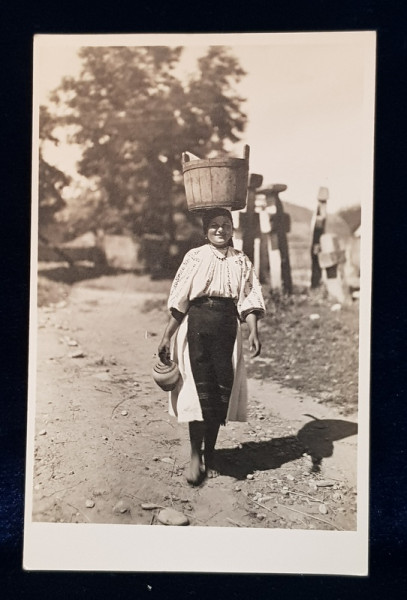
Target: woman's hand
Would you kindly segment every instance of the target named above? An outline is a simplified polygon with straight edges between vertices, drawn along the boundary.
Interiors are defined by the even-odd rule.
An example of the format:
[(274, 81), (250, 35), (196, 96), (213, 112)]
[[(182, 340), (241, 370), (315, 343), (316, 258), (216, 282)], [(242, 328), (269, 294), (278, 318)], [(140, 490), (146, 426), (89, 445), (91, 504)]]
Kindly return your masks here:
[(261, 344), (258, 336), (257, 321), (257, 316), (255, 312), (247, 314), (246, 321), (249, 327), (250, 334), (249, 335), (249, 348), (251, 357), (253, 358), (259, 355), (261, 351)]
[[(179, 318), (175, 318), (172, 314), (169, 319), (168, 323), (158, 348), (158, 355), (161, 361), (165, 364), (169, 364), (170, 358), (170, 342), (171, 338), (179, 326), (180, 322)], [(178, 313), (179, 316), (183, 313)]]
[(164, 364), (168, 364), (168, 363), (170, 359), (170, 339), (165, 335), (164, 335), (158, 347), (158, 355), (160, 359)]
[(261, 344), (258, 336), (257, 331), (251, 331), (249, 337), (249, 344), (250, 356), (253, 358), (260, 355), (261, 349)]

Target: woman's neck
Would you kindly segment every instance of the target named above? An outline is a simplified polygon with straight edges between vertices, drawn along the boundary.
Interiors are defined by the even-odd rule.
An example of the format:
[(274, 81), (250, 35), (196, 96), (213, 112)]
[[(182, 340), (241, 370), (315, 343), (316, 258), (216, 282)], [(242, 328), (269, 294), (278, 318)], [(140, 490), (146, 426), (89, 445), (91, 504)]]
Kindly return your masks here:
[(208, 241), (208, 245), (215, 249), (222, 250), (224, 250), (228, 248), (229, 247), (229, 243), (227, 243), (221, 246), (217, 245), (215, 245), (212, 243)]

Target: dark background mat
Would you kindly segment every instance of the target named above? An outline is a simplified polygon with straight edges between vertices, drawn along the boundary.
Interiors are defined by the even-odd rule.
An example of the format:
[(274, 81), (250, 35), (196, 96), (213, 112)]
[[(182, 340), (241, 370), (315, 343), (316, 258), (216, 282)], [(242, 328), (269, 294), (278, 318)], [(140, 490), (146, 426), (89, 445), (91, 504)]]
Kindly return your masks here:
[[(17, 0), (0, 4), (1, 35), (0, 138), (1, 231), (0, 282), (1, 347), (0, 488), (0, 589), (3, 598), (83, 598), (142, 598), (198, 598), (202, 597), (253, 598), (331, 598), (335, 600), (360, 596), (368, 598), (402, 597), (407, 590), (405, 559), (407, 555), (406, 450), (406, 300), (402, 290), (406, 276), (405, 257), (407, 188), (406, 183), (406, 74), (407, 68), (406, 3), (402, 0), (357, 0), (298, 2), (291, 1), (236, 3), (229, 2), (181, 3), (171, 2), (93, 3), (24, 3)], [(30, 237), (32, 38), (35, 33), (106, 33), (343, 31), (377, 30), (377, 104), (375, 178), (372, 343), (370, 547), (370, 576), (365, 578), (323, 576), (203, 575), (128, 573), (30, 573), (22, 571), (23, 504), (26, 432)]]

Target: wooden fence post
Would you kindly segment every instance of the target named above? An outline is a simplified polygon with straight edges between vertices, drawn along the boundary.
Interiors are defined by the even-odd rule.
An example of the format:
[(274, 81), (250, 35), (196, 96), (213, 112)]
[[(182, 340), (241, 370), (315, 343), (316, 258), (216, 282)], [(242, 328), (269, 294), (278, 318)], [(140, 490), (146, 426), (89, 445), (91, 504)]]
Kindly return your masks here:
[(320, 187), (319, 190), (317, 200), (317, 208), (313, 216), (311, 224), (312, 239), (311, 246), (311, 288), (318, 288), (321, 282), (322, 272), (318, 259), (318, 255), (320, 251), (320, 241), (321, 235), (323, 235), (325, 231), (327, 211), (327, 201), (329, 197), (329, 190), (325, 187)]
[(320, 251), (318, 255), (319, 267), (324, 270), (323, 279), (330, 297), (341, 303), (347, 303), (351, 302), (350, 291), (346, 281), (344, 269), (344, 264), (346, 260), (345, 250), (341, 249), (337, 234), (323, 233), (320, 238)]
[(255, 239), (260, 238), (260, 228), (258, 215), (255, 211), (256, 188), (261, 187), (263, 180), (263, 176), (258, 174), (250, 174), (248, 187), (246, 212), (241, 212), (239, 218), (241, 223), (243, 243), (242, 246), (243, 251), (254, 264), (255, 260), (255, 253), (254, 249), (255, 243)]
[(284, 292), (288, 294), (292, 294), (292, 283), (287, 234), (290, 228), (290, 216), (284, 212), (282, 202), (278, 194), (288, 188), (285, 184), (274, 184), (257, 192), (266, 197), (267, 206), (266, 210), (269, 214), (271, 229), (267, 236), (267, 243), (270, 272), (270, 283), (272, 289), (279, 289), (282, 287)]

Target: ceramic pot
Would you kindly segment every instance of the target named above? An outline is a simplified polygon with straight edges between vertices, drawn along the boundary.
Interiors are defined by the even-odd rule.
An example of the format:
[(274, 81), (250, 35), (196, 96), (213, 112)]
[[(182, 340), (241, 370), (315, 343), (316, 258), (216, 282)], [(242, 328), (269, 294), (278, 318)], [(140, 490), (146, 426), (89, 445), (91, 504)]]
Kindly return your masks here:
[(174, 390), (179, 380), (180, 374), (177, 364), (173, 361), (170, 360), (168, 364), (165, 364), (160, 361), (153, 367), (152, 374), (153, 378), (155, 382), (162, 390), (166, 391), (170, 391)]

